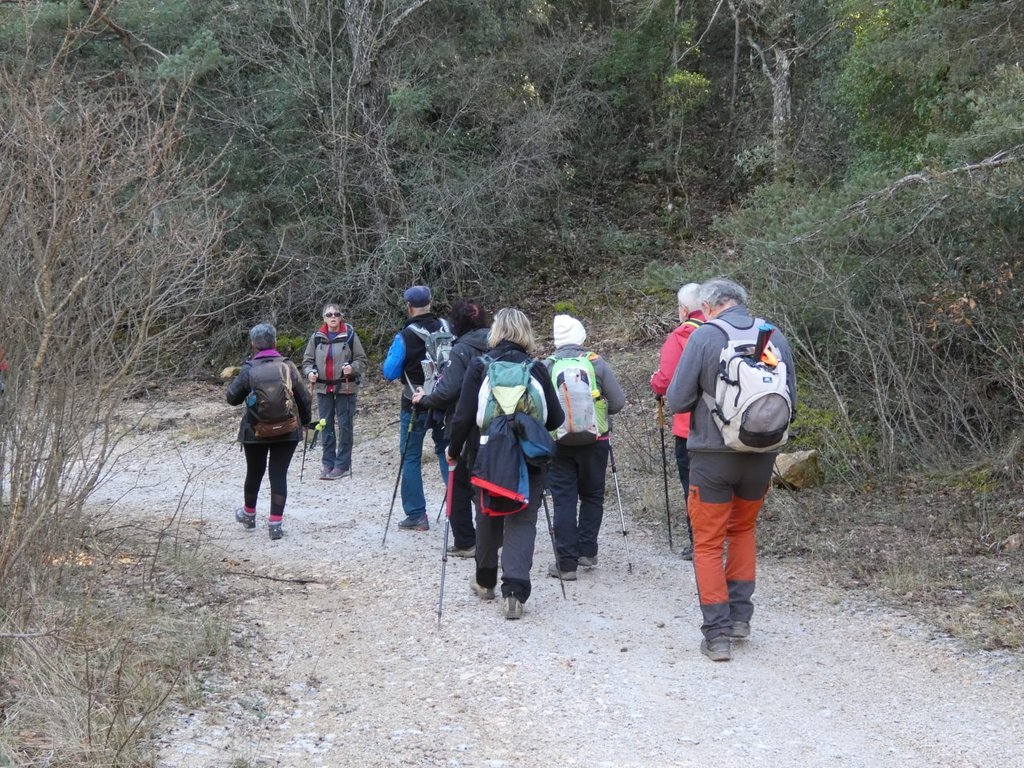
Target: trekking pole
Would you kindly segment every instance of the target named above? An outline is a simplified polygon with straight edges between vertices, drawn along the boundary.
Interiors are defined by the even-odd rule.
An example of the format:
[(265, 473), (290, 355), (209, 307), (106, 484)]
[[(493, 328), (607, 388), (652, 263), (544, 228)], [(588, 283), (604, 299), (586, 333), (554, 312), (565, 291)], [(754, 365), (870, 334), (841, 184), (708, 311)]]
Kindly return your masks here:
[[(665, 433), (665, 421), (663, 407), (663, 399), (660, 395), (657, 397), (658, 409), (658, 416), (661, 444), (661, 452), (663, 468), (663, 477), (665, 506), (668, 537), (670, 551), (674, 551), (669, 498), (667, 460), (666, 454)], [(612, 459), (613, 475), (614, 477), (614, 459)]]
[(549, 534), (552, 544), (556, 568), (558, 575), (562, 593), (563, 599), (567, 599), (563, 576), (559, 564), (557, 549), (552, 522), (547, 503), (546, 491), (542, 491), (542, 501), (545, 513)]
[[(448, 485), (445, 487), (450, 487), (451, 483), (451, 478), (455, 462), (449, 462), (448, 467), (448, 471), (447, 475), (448, 481)], [(439, 509), (435, 522), (439, 522), (441, 517), (442, 512), (445, 507), (445, 502), (442, 502), (442, 505)], [(447, 450), (447, 441), (445, 444), (445, 450)]]
[(391, 502), (388, 513), (382, 540), (382, 546), (386, 545), (386, 539), (395, 502), (397, 495), (406, 453), (409, 447), (411, 434), (415, 423), (417, 407), (414, 404), (410, 416), (409, 425), (405, 434), (405, 443), (402, 451)]
[(620, 493), (615, 459), (611, 439), (611, 434), (609, 431), (609, 453), (611, 469), (615, 486), (623, 538), (627, 559), (627, 566), (629, 574), (633, 572), (633, 567), (629, 552), (628, 543), (628, 539)]
[(438, 627), (442, 626), (441, 625), (446, 568), (448, 557), (447, 545), (450, 523), (450, 519), (452, 503), (452, 491), (454, 483), (453, 470), (454, 472), (454, 462), (449, 462), (449, 470), (445, 501), (445, 513), (446, 515), (442, 548), (442, 557), (438, 611)]
[(303, 431), (303, 448), (302, 459), (300, 469), (300, 483), (302, 482), (308, 449), (308, 443), (306, 438), (309, 428), (305, 427)]
[[(302, 461), (300, 471), (300, 482), (302, 481), (307, 453), (307, 451), (313, 449), (320, 434), (326, 425), (326, 419), (320, 419), (313, 428), (313, 434), (309, 441), (308, 446), (304, 438), (303, 440), (304, 446)], [(306, 430), (308, 433), (309, 429), (307, 426)]]
[[(440, 522), (441, 516), (444, 512), (446, 505), (446, 501), (442, 501), (442, 503), (439, 509), (438, 513), (435, 519), (435, 522)], [(450, 475), (449, 478), (450, 481)], [(447, 490), (446, 493), (447, 495)]]

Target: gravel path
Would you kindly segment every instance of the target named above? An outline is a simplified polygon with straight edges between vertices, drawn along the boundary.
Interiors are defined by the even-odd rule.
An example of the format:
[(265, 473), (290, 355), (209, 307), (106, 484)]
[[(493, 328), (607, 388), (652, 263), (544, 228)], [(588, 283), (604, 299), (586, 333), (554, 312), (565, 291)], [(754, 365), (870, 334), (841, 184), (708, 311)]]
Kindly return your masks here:
[[(280, 766), (708, 766), (942, 766), (998, 768), (1024, 765), (1019, 742), (1024, 701), (1024, 670), (1017, 655), (965, 651), (904, 615), (855, 596), (820, 587), (812, 574), (780, 561), (761, 561), (752, 638), (735, 646), (732, 662), (714, 664), (699, 654), (699, 615), (691, 566), (667, 551), (659, 531), (630, 530), (630, 574), (611, 485), (599, 565), (566, 585), (567, 600), (545, 572), (552, 553), (542, 526), (536, 543), (534, 591), (522, 622), (503, 620), (498, 601), (484, 602), (468, 591), (473, 561), (448, 559), (442, 624), (437, 616), (443, 524), (423, 533), (398, 532), (399, 502), (385, 546), (380, 544), (397, 468), (397, 426), (387, 426), (390, 410), (359, 415), (354, 477), (334, 482), (319, 481), (312, 456), (300, 485), (298, 460), (293, 462), (285, 539), (270, 543), (265, 530), (267, 490), (260, 499), (260, 526), (250, 534), (230, 519), (239, 501), (244, 460), (230, 440), (237, 415), (224, 405), (166, 403), (157, 419), (199, 409), (224, 428), (215, 441), (169, 429), (130, 453), (101, 494), (122, 509), (151, 509), (191, 473), (194, 493), (184, 515), (202, 521), (240, 599), (231, 617), (233, 660), (207, 683), (207, 695), (194, 709), (172, 708), (158, 741), (159, 766), (185, 768)], [(443, 496), (432, 471), (427, 481), (429, 507), (437, 511)], [(156, 466), (163, 468), (144, 488), (135, 479)], [(620, 466), (628, 522), (632, 500)]]

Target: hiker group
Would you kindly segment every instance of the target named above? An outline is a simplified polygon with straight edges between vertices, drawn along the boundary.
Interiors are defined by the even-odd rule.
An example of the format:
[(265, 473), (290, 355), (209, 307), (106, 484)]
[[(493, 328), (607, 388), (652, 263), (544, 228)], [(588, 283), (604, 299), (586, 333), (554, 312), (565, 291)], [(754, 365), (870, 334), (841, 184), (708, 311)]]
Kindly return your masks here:
[[(396, 524), (400, 531), (426, 531), (430, 525), (423, 486), (422, 455), (428, 430), (446, 497), (445, 555), (476, 560), (470, 589), (483, 600), (495, 600), (500, 589), (502, 612), (506, 619), (520, 619), (530, 595), (538, 516), (543, 506), (552, 540), (553, 558), (546, 573), (562, 582), (576, 580), (578, 570), (596, 567), (608, 466), (618, 491), (611, 418), (626, 406), (626, 397), (609, 362), (586, 345), (587, 332), (580, 320), (563, 313), (553, 319), (554, 353), (543, 359), (533, 358), (539, 345), (529, 318), (517, 308), (502, 308), (492, 316), (474, 299), (455, 300), (447, 319), (433, 313), (430, 288), (417, 284), (403, 293), (407, 319), (388, 349), (381, 369), (385, 380), (402, 382), (399, 425), (399, 468), (390, 508), (400, 493), (404, 515)], [(677, 294), (679, 326), (666, 337), (650, 387), (657, 400), (664, 448), (664, 406), (671, 413), (677, 471), (686, 501), (687, 541), (680, 546), (682, 557), (693, 560), (703, 621), (701, 651), (714, 661), (731, 659), (731, 640), (749, 637), (756, 564), (755, 524), (770, 483), (776, 450), (786, 441), (797, 399), (791, 349), (782, 333), (748, 311), (746, 290), (730, 279), (684, 284)], [(353, 422), (357, 390), (366, 369), (366, 354), (353, 327), (343, 321), (338, 304), (325, 304), (322, 325), (309, 337), (301, 370), (277, 351), (274, 327), (262, 323), (249, 331), (253, 354), (226, 390), (229, 404), (246, 406), (239, 433), (246, 460), (244, 503), (234, 516), (245, 528), (254, 529), (258, 489), (268, 466), (271, 490), (270, 539), (281, 538), (289, 462), (306, 430), (312, 434), (304, 452), (321, 440), (321, 480), (332, 481), (351, 476)], [(665, 489), (670, 546), (672, 541), (666, 470)], [(315, 393), (319, 422), (312, 422), (312, 397)], [(447, 547), (449, 525), (454, 543)]]

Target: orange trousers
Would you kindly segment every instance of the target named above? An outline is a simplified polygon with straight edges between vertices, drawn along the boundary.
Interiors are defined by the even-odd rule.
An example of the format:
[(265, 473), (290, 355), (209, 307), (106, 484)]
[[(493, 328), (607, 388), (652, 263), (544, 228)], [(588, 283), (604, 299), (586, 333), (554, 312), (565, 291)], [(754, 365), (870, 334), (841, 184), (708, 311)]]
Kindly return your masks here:
[(753, 612), (752, 597), (756, 581), (756, 551), (755, 530), (757, 517), (764, 499), (746, 500), (735, 497), (729, 503), (710, 503), (702, 501), (699, 487), (692, 485), (688, 507), (694, 538), (694, 552), (693, 561), (703, 621), (701, 629), (708, 640), (724, 635), (729, 635), (734, 621), (750, 622)]

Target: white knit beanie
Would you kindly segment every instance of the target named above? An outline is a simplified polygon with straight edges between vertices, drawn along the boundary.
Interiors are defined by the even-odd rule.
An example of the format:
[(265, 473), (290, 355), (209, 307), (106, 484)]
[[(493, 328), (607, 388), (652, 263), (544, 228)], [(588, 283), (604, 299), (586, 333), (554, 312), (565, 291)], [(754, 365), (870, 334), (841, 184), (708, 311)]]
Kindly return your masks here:
[(569, 344), (582, 345), (586, 339), (587, 334), (583, 326), (580, 321), (568, 315), (562, 314), (555, 316), (553, 322), (553, 329), (554, 341), (556, 348)]

